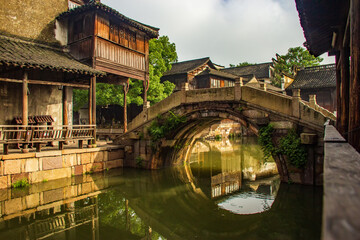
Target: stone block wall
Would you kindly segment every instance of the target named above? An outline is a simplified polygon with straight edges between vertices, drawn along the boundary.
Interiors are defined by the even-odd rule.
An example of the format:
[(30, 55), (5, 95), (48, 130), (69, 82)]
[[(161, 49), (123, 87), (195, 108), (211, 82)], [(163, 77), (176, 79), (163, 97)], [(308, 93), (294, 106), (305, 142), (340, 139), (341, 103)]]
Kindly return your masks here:
[(54, 151), (50, 151), (35, 153), (28, 153), (4, 155), (0, 156), (0, 188), (9, 188), (16, 182), (23, 179), (27, 179), (30, 184), (64, 178), (69, 178), (76, 175), (81, 175), (94, 172), (100, 172), (109, 169), (121, 167), (123, 166), (124, 156), (124, 152), (123, 148), (116, 146), (110, 147), (84, 149), (70, 149)]

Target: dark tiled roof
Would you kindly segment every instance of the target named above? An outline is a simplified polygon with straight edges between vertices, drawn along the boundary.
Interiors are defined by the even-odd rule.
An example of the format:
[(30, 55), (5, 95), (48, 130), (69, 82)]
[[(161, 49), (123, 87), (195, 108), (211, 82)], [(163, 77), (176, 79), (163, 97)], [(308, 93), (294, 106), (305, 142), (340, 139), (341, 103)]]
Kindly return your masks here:
[(207, 69), (200, 74), (198, 76), (204, 75), (208, 75), (208, 74), (221, 77), (230, 79), (234, 79), (234, 80), (240, 77), (237, 76), (229, 73), (228, 73), (213, 69)]
[(61, 19), (70, 16), (78, 14), (84, 12), (97, 9), (114, 16), (119, 19), (136, 28), (147, 33), (150, 37), (154, 37), (155, 38), (159, 36), (159, 28), (151, 27), (153, 26), (146, 25), (137, 21), (127, 17), (120, 13), (116, 10), (104, 4), (92, 1), (90, 1), (90, 2), (84, 5), (71, 9), (66, 12), (60, 14), (57, 18), (57, 19)]
[(165, 72), (163, 76), (167, 76), (171, 75), (187, 73), (196, 69), (200, 67), (209, 62), (212, 64), (209, 57), (205, 57), (207, 58), (204, 58), (192, 60), (181, 62), (176, 63), (172, 64), (172, 67), (170, 71)]
[(305, 45), (311, 54), (318, 56), (327, 51), (331, 50), (332, 37), (334, 32), (334, 28), (341, 26), (346, 24), (346, 22), (349, 10), (349, 1), (330, 0), (322, 1), (295, 0), (297, 9), (299, 14), (300, 22), (303, 29), (306, 40)]
[(73, 58), (61, 48), (18, 38), (9, 36), (1, 35), (0, 33), (0, 64), (4, 64), (26, 68), (49, 69), (59, 71), (63, 71), (91, 75), (105, 75), (105, 73), (96, 70), (86, 65), (79, 62)]
[(221, 71), (222, 71), (233, 74), (237, 76), (242, 76), (255, 75), (255, 77), (259, 79), (264, 78), (270, 78), (270, 76), (269, 69), (271, 65), (272, 67), (272, 63), (264, 63), (260, 64), (250, 65), (248, 66), (236, 67), (221, 69)]
[(336, 87), (336, 73), (335, 64), (328, 64), (330, 65), (325, 65), (313, 67), (309, 67), (299, 71), (296, 76), (294, 81), (293, 82), (288, 88), (289, 89), (306, 89), (319, 88)]

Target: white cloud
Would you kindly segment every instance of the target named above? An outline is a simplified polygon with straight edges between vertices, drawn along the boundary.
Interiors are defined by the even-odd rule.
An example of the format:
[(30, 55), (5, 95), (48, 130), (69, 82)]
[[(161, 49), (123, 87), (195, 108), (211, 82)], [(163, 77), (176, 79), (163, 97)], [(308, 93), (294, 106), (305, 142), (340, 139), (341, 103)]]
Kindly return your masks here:
[(304, 39), (294, 1), (284, 0), (170, 0), (102, 0), (102, 2), (114, 8), (126, 16), (147, 24), (160, 28), (160, 34), (169, 36), (170, 40), (176, 44), (179, 57), (179, 61), (187, 60), (209, 56), (214, 62), (223, 65), (234, 64), (245, 61), (257, 63), (269, 62), (276, 53), (285, 54), (290, 47), (302, 46)]

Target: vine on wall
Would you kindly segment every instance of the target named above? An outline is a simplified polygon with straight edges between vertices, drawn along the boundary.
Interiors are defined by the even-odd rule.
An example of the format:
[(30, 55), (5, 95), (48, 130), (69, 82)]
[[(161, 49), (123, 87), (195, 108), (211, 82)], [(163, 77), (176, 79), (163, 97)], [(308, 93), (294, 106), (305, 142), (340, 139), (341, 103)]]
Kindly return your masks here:
[(168, 135), (181, 124), (186, 122), (187, 120), (185, 116), (182, 116), (175, 114), (171, 111), (169, 111), (169, 116), (167, 117), (159, 116), (152, 122), (150, 126), (147, 130), (151, 140), (153, 146), (156, 146), (157, 144), (160, 140)]
[(274, 129), (273, 125), (270, 124), (260, 129), (259, 134), (259, 143), (261, 146), (264, 153), (265, 159), (267, 159), (273, 155), (283, 155), (287, 156), (287, 159), (290, 164), (298, 168), (302, 168), (306, 165), (307, 159), (307, 153), (305, 147), (301, 143), (300, 137), (296, 133), (295, 129), (291, 129), (286, 136), (282, 137), (279, 142), (279, 146), (275, 147), (272, 140)]

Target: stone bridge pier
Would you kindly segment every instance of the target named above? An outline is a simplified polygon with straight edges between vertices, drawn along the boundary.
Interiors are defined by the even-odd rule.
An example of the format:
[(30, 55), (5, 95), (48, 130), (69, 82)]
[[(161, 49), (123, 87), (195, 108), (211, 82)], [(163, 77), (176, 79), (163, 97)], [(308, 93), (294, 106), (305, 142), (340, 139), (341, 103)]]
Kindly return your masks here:
[[(256, 89), (238, 84), (234, 87), (213, 89), (187, 90), (176, 92), (166, 99), (143, 111), (130, 123), (128, 132), (115, 140), (115, 143), (125, 146), (125, 153), (124, 166), (133, 167), (140, 167), (150, 169), (156, 169), (168, 166), (183, 164), (189, 158), (193, 144), (203, 130), (224, 119), (229, 119), (240, 123), (250, 131), (258, 135), (260, 128), (271, 123), (274, 128), (272, 141), (275, 146), (279, 143), (280, 138), (286, 135), (290, 129), (295, 129), (300, 136), (308, 154), (308, 160), (305, 167), (299, 169), (290, 165), (285, 156), (279, 155), (273, 156), (277, 166), (282, 181), (306, 184), (322, 184), (323, 162), (323, 144), (324, 124), (328, 119), (333, 120), (334, 116), (322, 109), (307, 102), (301, 101), (299, 92), (295, 92), (293, 97), (267, 91), (263, 89)], [(175, 127), (160, 140), (154, 141), (148, 133), (148, 129), (153, 121), (158, 121), (160, 115), (162, 119), (167, 119), (170, 115), (174, 115), (185, 118), (187, 120)]]

